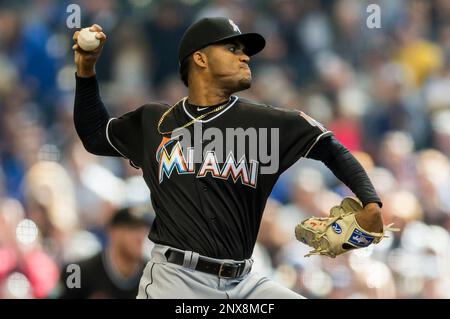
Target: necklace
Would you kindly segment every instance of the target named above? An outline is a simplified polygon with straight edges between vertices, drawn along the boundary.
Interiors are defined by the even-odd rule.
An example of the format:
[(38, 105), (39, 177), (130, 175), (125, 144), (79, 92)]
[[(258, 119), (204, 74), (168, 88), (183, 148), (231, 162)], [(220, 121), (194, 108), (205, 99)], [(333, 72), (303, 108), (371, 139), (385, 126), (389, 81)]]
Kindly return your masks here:
[(164, 132), (161, 131), (161, 126), (166, 117), (172, 112), (177, 105), (181, 102), (185, 103), (187, 97), (182, 99), (175, 104), (164, 113), (160, 119), (158, 123), (158, 132), (162, 135), (167, 135), (172, 133), (177, 130), (189, 127), (191, 125), (197, 121), (199, 121), (211, 114), (220, 111), (229, 105), (229, 101), (226, 103), (217, 107), (210, 111), (201, 115), (198, 117), (190, 121), (182, 126), (170, 131)]

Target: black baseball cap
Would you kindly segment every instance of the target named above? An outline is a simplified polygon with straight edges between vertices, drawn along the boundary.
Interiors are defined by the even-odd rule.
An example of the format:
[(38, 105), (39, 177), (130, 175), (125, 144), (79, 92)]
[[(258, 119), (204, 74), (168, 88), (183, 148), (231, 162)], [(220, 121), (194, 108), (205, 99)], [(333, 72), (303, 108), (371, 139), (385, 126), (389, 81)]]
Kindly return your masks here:
[(263, 36), (257, 33), (241, 33), (240, 29), (231, 19), (224, 17), (209, 17), (197, 21), (188, 28), (182, 37), (179, 48), (179, 64), (181, 65), (185, 59), (196, 51), (201, 49), (209, 45), (232, 39), (238, 39), (243, 44), (245, 54), (251, 56), (263, 50), (266, 42)]
[(116, 211), (112, 217), (109, 223), (109, 227), (120, 226), (127, 226), (131, 227), (136, 226), (151, 226), (154, 220), (154, 215), (149, 212), (146, 208), (140, 207), (125, 207)]

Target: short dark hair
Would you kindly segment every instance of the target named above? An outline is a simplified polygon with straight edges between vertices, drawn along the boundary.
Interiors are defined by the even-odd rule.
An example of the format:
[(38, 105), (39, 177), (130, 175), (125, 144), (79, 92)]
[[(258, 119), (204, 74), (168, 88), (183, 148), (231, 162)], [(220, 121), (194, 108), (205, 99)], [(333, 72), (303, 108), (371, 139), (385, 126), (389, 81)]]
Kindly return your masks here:
[(188, 87), (188, 79), (190, 67), (192, 59), (192, 55), (188, 57), (182, 62), (182, 63), (180, 67), (180, 75), (181, 79), (186, 87)]

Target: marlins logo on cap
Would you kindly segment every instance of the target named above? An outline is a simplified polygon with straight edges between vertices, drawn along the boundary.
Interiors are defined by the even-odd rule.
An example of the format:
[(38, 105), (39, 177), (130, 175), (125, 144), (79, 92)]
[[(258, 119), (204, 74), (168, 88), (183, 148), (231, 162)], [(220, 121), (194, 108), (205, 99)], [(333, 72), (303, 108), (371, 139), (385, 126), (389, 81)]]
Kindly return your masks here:
[(181, 65), (185, 59), (196, 51), (201, 49), (209, 45), (228, 40), (237, 39), (244, 45), (244, 51), (247, 55), (251, 56), (261, 51), (265, 46), (265, 40), (263, 36), (257, 33), (242, 33), (240, 29), (234, 21), (228, 18), (222, 17), (214, 17), (212, 18), (204, 18), (196, 22), (189, 27), (184, 34), (180, 42), (179, 51), (179, 65)]
[(239, 28), (234, 22), (233, 20), (229, 19), (229, 23), (232, 25), (233, 29), (235, 32), (239, 32), (240, 34), (242, 33)]

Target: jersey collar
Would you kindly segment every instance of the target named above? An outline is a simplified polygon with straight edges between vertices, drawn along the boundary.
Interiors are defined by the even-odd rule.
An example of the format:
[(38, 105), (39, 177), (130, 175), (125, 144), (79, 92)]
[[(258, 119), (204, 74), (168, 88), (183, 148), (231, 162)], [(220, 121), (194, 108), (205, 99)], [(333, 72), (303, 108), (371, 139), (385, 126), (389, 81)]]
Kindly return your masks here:
[[(217, 114), (210, 118), (205, 120), (198, 120), (195, 122), (205, 123), (209, 122), (217, 118), (223, 114), (233, 106), (235, 105), (239, 98), (236, 96), (231, 96), (229, 103), (230, 104)], [(186, 107), (186, 102), (188, 98), (189, 97), (185, 97), (182, 101), (182, 105), (183, 109), (187, 116), (194, 120), (196, 119), (196, 117), (189, 113), (189, 112)]]

